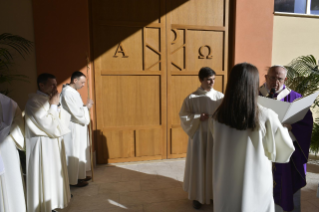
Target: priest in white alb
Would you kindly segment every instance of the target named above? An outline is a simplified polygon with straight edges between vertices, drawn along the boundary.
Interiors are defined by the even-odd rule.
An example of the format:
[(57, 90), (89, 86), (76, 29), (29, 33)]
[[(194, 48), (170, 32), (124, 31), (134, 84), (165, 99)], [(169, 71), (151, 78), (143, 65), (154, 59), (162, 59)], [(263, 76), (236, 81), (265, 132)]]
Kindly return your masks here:
[(25, 108), (25, 127), (26, 149), (27, 173), (27, 204), (28, 212), (50, 212), (54, 209), (59, 208), (66, 208), (71, 198), (68, 175), (63, 138), (64, 135), (70, 132), (68, 128), (70, 117), (66, 111), (59, 107), (59, 94), (57, 91), (57, 84), (56, 79), (53, 75), (44, 73), (38, 76), (37, 82), (39, 90), (35, 94), (31, 94)]
[(193, 201), (193, 207), (197, 209), (201, 208), (202, 204), (210, 204), (210, 202), (213, 198), (212, 177), (212, 170), (213, 158), (212, 154), (213, 150), (213, 139), (211, 134), (209, 133), (207, 120), (209, 116), (213, 114), (215, 110), (219, 106), (224, 95), (221, 93), (213, 89), (216, 74), (210, 67), (205, 67), (200, 70), (198, 75), (201, 86), (193, 93), (188, 96), (184, 101), (179, 114), (180, 115), (181, 125), (184, 131), (188, 134), (189, 138), (186, 161), (184, 180), (183, 188), (188, 194), (188, 198)]
[(89, 99), (86, 105), (84, 105), (82, 99), (78, 90), (82, 88), (85, 84), (86, 80), (86, 76), (81, 72), (77, 71), (72, 74), (71, 79), (71, 83), (63, 86), (63, 89), (61, 93), (61, 102), (62, 106), (71, 116), (71, 121), (69, 127), (71, 133), (64, 135), (65, 144), (70, 186), (71, 185), (81, 187), (88, 185), (88, 181), (92, 178), (90, 176), (86, 176), (86, 171), (89, 171), (90, 157), (89, 145), (88, 132), (88, 125), (90, 122), (89, 109), (93, 106), (93, 101)]
[(20, 158), (19, 157), (18, 149), (24, 150), (25, 146), (24, 137), (24, 122), (21, 111), (16, 102), (4, 95), (0, 93), (0, 212), (26, 212), (25, 192), (25, 188), (21, 170)]

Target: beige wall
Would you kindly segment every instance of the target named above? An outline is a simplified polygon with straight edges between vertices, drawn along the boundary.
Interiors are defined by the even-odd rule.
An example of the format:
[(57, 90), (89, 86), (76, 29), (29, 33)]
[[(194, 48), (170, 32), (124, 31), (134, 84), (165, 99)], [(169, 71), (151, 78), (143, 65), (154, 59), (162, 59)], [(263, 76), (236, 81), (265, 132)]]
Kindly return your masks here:
[(275, 15), (274, 18), (273, 43), (272, 52), (272, 64), (286, 65), (292, 60), (297, 57), (311, 54), (315, 56), (315, 58), (319, 59), (319, 16), (316, 18), (303, 17), (281, 16)]
[[(0, 3), (0, 34), (5, 33), (9, 33), (21, 36), (29, 40), (34, 42), (33, 16), (32, 11), (32, 0), (2, 0)], [(36, 79), (37, 75), (36, 70), (36, 63), (35, 50), (33, 49), (32, 53), (28, 55), (24, 59), (17, 55), (15, 61), (14, 59), (15, 65), (11, 68), (14, 73), (27, 75), (29, 82), (23, 82), (17, 81), (8, 86), (10, 90), (9, 96), (16, 101), (21, 109), (24, 110), (25, 105), (28, 98), (28, 94), (34, 92), (36, 89)]]

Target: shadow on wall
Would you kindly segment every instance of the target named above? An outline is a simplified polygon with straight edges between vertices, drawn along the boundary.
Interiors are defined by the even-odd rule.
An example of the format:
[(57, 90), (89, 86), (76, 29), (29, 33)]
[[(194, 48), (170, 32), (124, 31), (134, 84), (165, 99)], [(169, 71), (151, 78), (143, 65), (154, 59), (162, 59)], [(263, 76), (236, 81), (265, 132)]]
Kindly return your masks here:
[[(94, 49), (95, 55), (89, 55), (91, 48), (94, 42), (95, 36), (92, 32), (91, 40), (92, 42), (90, 46), (90, 32), (94, 30), (92, 25), (99, 24), (98, 22), (90, 22), (93, 16), (99, 17), (103, 12), (103, 21), (118, 23), (125, 22), (137, 22), (146, 26), (166, 14), (190, 0), (178, 0), (170, 1), (158, 0), (157, 2), (146, 0), (139, 0), (129, 1), (125, 0), (109, 1), (100, 1), (96, 0), (90, 1), (79, 1), (75, 0), (65, 1), (53, 1), (33, 0), (33, 7), (35, 34), (35, 43), (37, 58), (37, 68), (38, 74), (46, 72), (55, 74), (59, 85), (60, 91), (63, 83), (69, 83), (70, 75), (77, 70), (81, 70), (86, 74), (87, 67), (88, 63), (87, 58), (89, 56), (91, 62), (115, 46), (138, 31), (141, 28), (128, 27), (124, 29), (116, 25), (107, 29), (107, 39), (113, 42), (107, 42), (94, 46), (98, 49)], [(166, 7), (161, 7), (164, 1)], [(85, 94), (82, 99), (87, 99)], [(94, 5), (99, 5), (99, 7), (94, 7)], [(104, 27), (103, 24), (98, 27)], [(86, 94), (86, 91), (81, 92)]]

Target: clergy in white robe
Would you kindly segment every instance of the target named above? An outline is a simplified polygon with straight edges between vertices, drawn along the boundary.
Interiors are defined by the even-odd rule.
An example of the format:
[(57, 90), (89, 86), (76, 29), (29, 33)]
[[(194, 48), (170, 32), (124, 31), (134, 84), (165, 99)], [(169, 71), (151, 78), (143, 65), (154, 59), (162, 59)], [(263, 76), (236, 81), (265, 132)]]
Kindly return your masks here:
[(280, 122), (277, 114), (273, 111), (257, 104), (258, 95), (259, 77), (258, 71), (256, 67), (248, 63), (236, 64), (231, 71), (227, 85), (225, 96), (221, 104), (209, 121), (209, 128), (213, 136), (213, 178), (214, 212), (275, 212), (273, 192), (272, 162), (284, 163), (288, 162), (294, 150), (294, 146), (287, 130)]
[(179, 114), (183, 130), (187, 133), (189, 137), (185, 169), (183, 187), (186, 192), (188, 192), (188, 198), (193, 201), (193, 207), (197, 209), (201, 208), (201, 204), (210, 204), (211, 199), (213, 199), (212, 176), (212, 160), (213, 142), (211, 134), (209, 132), (207, 119), (201, 117), (207, 117), (213, 114), (215, 110), (219, 105), (224, 95), (220, 92), (213, 89), (213, 86), (216, 74), (212, 69), (205, 67), (200, 70), (199, 75), (201, 86), (193, 93), (188, 96), (184, 101)]
[(25, 190), (18, 150), (24, 150), (25, 146), (24, 135), (24, 122), (21, 111), (16, 102), (2, 94), (0, 94), (0, 165), (0, 188), (0, 212), (26, 212)]
[(67, 112), (57, 106), (59, 102), (59, 95), (56, 90), (56, 80), (54, 76), (49, 74), (41, 74), (38, 78), (38, 85), (39, 89), (36, 94), (31, 94), (25, 108), (25, 127), (26, 149), (27, 175), (27, 204), (28, 212), (51, 212), (52, 209), (59, 208), (66, 208), (71, 198), (69, 183), (63, 139), (63, 135), (70, 132), (68, 128), (70, 117)]
[(67, 85), (64, 85), (61, 94), (61, 104), (64, 109), (70, 114), (71, 120), (69, 126), (71, 133), (64, 135), (65, 146), (66, 150), (67, 164), (68, 168), (69, 178), (70, 185), (75, 185), (80, 187), (89, 184), (80, 180), (90, 180), (91, 178), (86, 176), (87, 167), (90, 163), (90, 158), (88, 130), (88, 125), (90, 122), (89, 108), (91, 107), (91, 104), (84, 105), (82, 99), (78, 90), (82, 88), (85, 84), (86, 78), (84, 74), (78, 71), (77, 71), (72, 74), (71, 79), (71, 83)]

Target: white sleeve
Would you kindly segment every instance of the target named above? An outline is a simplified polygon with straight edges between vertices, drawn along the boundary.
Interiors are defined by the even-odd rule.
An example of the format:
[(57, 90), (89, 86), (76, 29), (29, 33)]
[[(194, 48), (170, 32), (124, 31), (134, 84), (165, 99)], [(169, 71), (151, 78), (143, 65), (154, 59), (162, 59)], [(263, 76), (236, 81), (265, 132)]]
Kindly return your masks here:
[(190, 104), (189, 103), (188, 98), (186, 98), (183, 103), (182, 107), (179, 114), (181, 122), (181, 125), (183, 129), (188, 135), (192, 139), (195, 133), (198, 129), (200, 125), (200, 114), (195, 114), (192, 112), (192, 108)]
[(15, 113), (13, 121), (11, 126), (10, 135), (12, 137), (16, 144), (16, 147), (21, 150), (24, 150), (25, 148), (24, 130), (24, 120), (22, 116), (22, 113), (19, 107), (17, 107)]
[(26, 116), (25, 117), (25, 121), (28, 126), (33, 133), (37, 135), (43, 135), (44, 132), (46, 136), (53, 137), (53, 138), (62, 136), (63, 135), (70, 132), (68, 128), (64, 122), (60, 119), (59, 114), (55, 109), (51, 108), (48, 111), (44, 109), (43, 104), (44, 103), (33, 98), (33, 100), (27, 103), (25, 111)]
[(82, 105), (79, 105), (78, 101), (77, 101), (75, 96), (66, 92), (62, 97), (62, 105), (65, 110), (69, 112), (72, 118), (72, 121), (82, 125), (87, 125), (91, 122), (90, 121), (89, 111), (87, 107)]
[(265, 126), (266, 128), (266, 133), (264, 138), (263, 139), (263, 145), (265, 150), (265, 154), (271, 161), (279, 163), (285, 163), (289, 162), (291, 156), (295, 149), (293, 143), (293, 142), (290, 137), (287, 128), (283, 127), (278, 118), (278, 116), (276, 113), (269, 109), (269, 117), (267, 121)]

